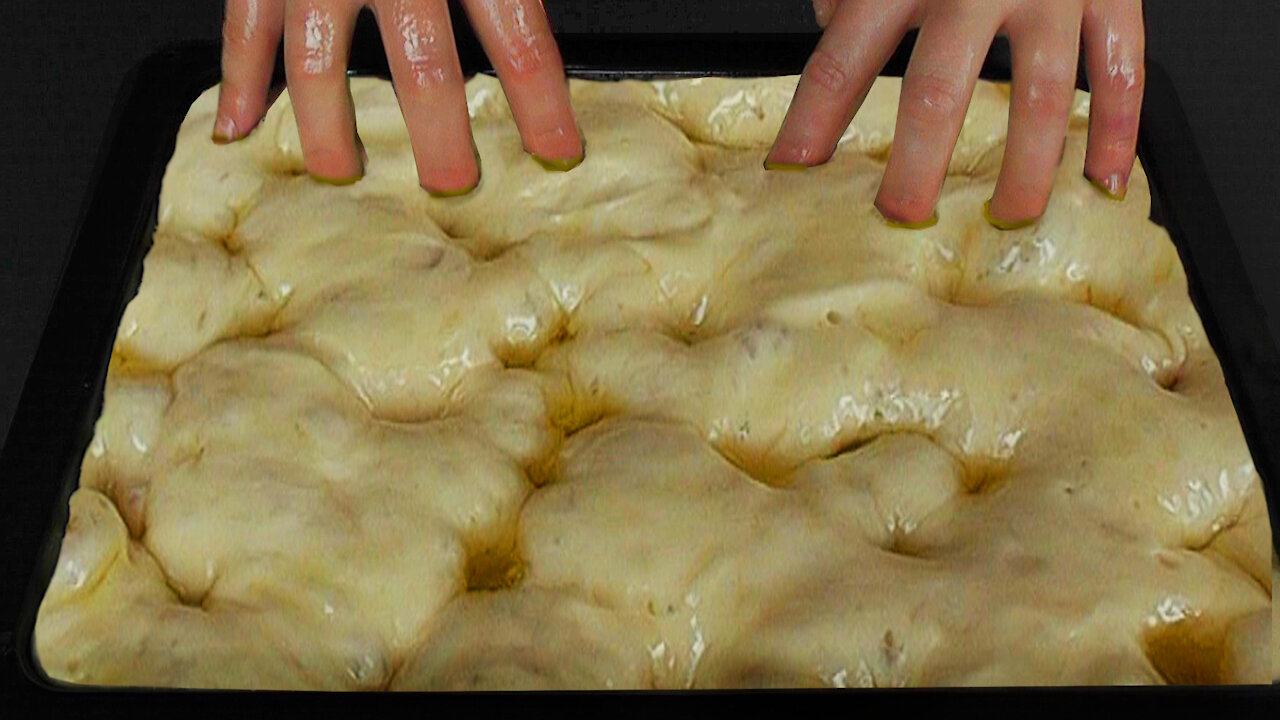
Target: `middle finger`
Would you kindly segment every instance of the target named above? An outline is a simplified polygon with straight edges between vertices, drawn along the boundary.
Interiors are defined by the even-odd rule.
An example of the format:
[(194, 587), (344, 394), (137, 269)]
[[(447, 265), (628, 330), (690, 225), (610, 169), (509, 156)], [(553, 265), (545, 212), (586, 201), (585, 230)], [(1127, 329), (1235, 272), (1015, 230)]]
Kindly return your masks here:
[(1073, 3), (1063, 3), (1046, 6), (1048, 15), (1039, 11), (1012, 19), (1009, 27), (1013, 68), (1009, 129), (1004, 159), (994, 194), (987, 209), (987, 218), (999, 229), (1014, 229), (1030, 224), (1044, 212), (1062, 155), (1074, 93), (1079, 46), (1080, 8)]
[(584, 148), (571, 107), (569, 91), (561, 58), (540, 0), (463, 0), (463, 4), (475, 30), (500, 79), (526, 150), (546, 168), (567, 171), (582, 161)]
[(894, 139), (884, 178), (876, 200), (876, 207), (889, 222), (910, 226), (924, 225), (933, 222), (935, 207), (984, 59), (1001, 21), (997, 10), (986, 6), (976, 9), (970, 4), (948, 3), (928, 15), (923, 22), (903, 83)]
[(420, 184), (432, 194), (447, 196), (464, 193), (478, 184), (480, 169), (475, 155), (464, 83), (445, 0), (376, 0), (374, 6), (386, 50), (399, 104), (409, 133)]

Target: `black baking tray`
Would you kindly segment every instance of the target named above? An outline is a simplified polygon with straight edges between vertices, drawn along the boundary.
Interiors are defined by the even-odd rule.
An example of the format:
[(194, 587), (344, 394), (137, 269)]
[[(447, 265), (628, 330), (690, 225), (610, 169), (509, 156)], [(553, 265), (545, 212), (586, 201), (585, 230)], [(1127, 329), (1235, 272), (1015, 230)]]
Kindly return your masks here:
[[(797, 700), (837, 702), (849, 708), (907, 710), (942, 702), (950, 712), (969, 702), (977, 710), (998, 702), (1001, 711), (1040, 711), (1046, 702), (1102, 708), (1123, 705), (1150, 711), (1154, 704), (1175, 703), (1181, 709), (1245, 710), (1280, 697), (1273, 687), (910, 690), (885, 692), (734, 693), (360, 694), (87, 689), (52, 682), (39, 669), (32, 640), (36, 611), (53, 572), (68, 517), (68, 498), (78, 483), (80, 463), (101, 410), (106, 369), (124, 307), (137, 290), (155, 222), (159, 190), (180, 125), (196, 96), (219, 80), (219, 46), (215, 43), (188, 43), (158, 52), (134, 67), (123, 85), (75, 240), (64, 263), (56, 297), (0, 460), (0, 706), (48, 714), (107, 715), (171, 714), (191, 709), (222, 713), (239, 709), (291, 714), (404, 709), (416, 714), (443, 710), (532, 712), (542, 705), (558, 714), (591, 708), (626, 714), (650, 713), (672, 701), (706, 713), (722, 703), (748, 701), (752, 710), (795, 710)], [(1280, 477), (1280, 359), (1246, 275), (1167, 73), (1149, 61), (1139, 151), (1153, 190), (1152, 218), (1169, 230), (1188, 272), (1191, 294), (1219, 358), (1250, 449), (1264, 485), (1273, 527), (1277, 527), (1277, 483)], [(562, 35), (558, 37), (569, 75), (597, 80), (705, 75), (745, 76), (799, 73), (817, 41), (817, 35), (679, 35)], [(352, 52), (352, 73), (387, 76), (387, 63), (375, 30), (363, 16)], [(455, 26), (464, 72), (489, 72), (491, 68), (469, 30)], [(998, 41), (984, 64), (983, 78), (1007, 80), (1010, 74), (1008, 45)], [(901, 76), (913, 44), (909, 35), (882, 73)]]

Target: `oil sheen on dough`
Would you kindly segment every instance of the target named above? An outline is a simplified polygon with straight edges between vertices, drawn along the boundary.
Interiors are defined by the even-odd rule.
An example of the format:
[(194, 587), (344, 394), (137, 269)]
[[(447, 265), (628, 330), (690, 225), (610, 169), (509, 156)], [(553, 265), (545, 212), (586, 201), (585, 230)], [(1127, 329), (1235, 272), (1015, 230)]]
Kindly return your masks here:
[(466, 89), (486, 178), (470, 197), (442, 200), (422, 193), (393, 89), (377, 79), (351, 81), (369, 174), (347, 189), (308, 180), (287, 94), (247, 140), (221, 147), (207, 142), (217, 88), (193, 104), (164, 181), (159, 222), (139, 293), (124, 312), (105, 396), (54, 575), (37, 617), (36, 650), (46, 672), (67, 683), (206, 688), (383, 689), (676, 688), (1263, 683), (1276, 676), (1271, 535), (1262, 487), (1172, 243), (1148, 218), (1150, 195), (1140, 168), (1124, 203), (1108, 200), (1082, 178), (1088, 96), (1079, 95), (1053, 200), (1037, 227), (1002, 234), (981, 219), (1004, 152), (1008, 90), (980, 84), (950, 169), (935, 227), (915, 232), (887, 228), (871, 205), (892, 138), (898, 81), (879, 80), (830, 163), (798, 174), (762, 170), (796, 78), (570, 84), (590, 154), (572, 173), (547, 173), (526, 155), (496, 80), (477, 76)]

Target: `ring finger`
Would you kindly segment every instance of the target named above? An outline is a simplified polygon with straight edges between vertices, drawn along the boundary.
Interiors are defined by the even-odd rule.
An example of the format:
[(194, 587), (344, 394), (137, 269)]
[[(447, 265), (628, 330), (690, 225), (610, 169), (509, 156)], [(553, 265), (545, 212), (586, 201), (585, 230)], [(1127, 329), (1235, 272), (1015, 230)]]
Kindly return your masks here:
[(527, 152), (549, 169), (569, 170), (583, 159), (584, 148), (571, 107), (569, 91), (561, 58), (540, 0), (463, 0), (463, 4), (480, 40), (499, 77)]
[(374, 6), (386, 50), (399, 104), (406, 123), (421, 186), (436, 195), (462, 194), (479, 183), (480, 169), (474, 151), (464, 83), (445, 0), (376, 0)]

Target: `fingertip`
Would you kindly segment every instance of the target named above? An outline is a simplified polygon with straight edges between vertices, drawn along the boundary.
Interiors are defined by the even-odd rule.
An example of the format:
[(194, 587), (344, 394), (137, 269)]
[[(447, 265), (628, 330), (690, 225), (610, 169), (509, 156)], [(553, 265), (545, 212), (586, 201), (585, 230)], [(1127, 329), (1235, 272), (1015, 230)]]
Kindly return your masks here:
[(905, 230), (918, 230), (931, 228), (938, 224), (939, 218), (936, 212), (923, 221), (917, 222), (907, 222), (892, 220), (882, 215), (884, 221), (890, 228)]
[[(561, 122), (545, 130), (530, 132), (524, 143), (524, 151), (547, 170), (564, 172), (577, 167), (585, 159), (585, 141), (575, 122)], [(565, 114), (572, 115), (571, 111)]]
[(916, 193), (897, 190), (891, 178), (881, 183), (881, 188), (876, 196), (876, 208), (884, 221), (896, 227), (926, 227), (936, 221), (936, 203), (921, 198)]
[(420, 186), (433, 197), (448, 198), (466, 195), (473, 191), (479, 184), (482, 178), (482, 164), (478, 149), (472, 140), (471, 144), (470, 163), (466, 159), (466, 155), (462, 154), (447, 165), (432, 165), (420, 164), (418, 169)]
[(985, 220), (993, 227), (999, 230), (1008, 231), (1023, 229), (1036, 224), (1039, 219), (1039, 215), (1028, 217), (1018, 220), (1008, 220), (1002, 219), (1002, 216), (997, 216), (992, 210), (993, 200), (987, 200), (983, 205), (982, 213)]
[(328, 147), (314, 148), (308, 151), (304, 148), (304, 159), (307, 171), (312, 177), (327, 183), (343, 185), (354, 183), (365, 175), (365, 165), (364, 160), (367, 156), (356, 140), (346, 147)]
[(468, 194), (478, 187), (482, 175), (478, 172), (470, 173), (463, 171), (438, 171), (420, 177), (420, 186), (432, 196), (442, 198), (456, 197)]
[(803, 169), (824, 163), (825, 159), (816, 158), (816, 153), (807, 145), (794, 139), (787, 128), (783, 128), (779, 138), (767, 156), (765, 162), (766, 169)]
[(1120, 173), (1114, 173), (1107, 175), (1102, 179), (1095, 179), (1086, 173), (1085, 177), (1091, 185), (1109, 199), (1117, 201), (1123, 201), (1127, 195), (1128, 183), (1128, 178)]
[(553, 172), (567, 172), (575, 168), (582, 163), (584, 157), (582, 156), (560, 159), (545, 158), (535, 154), (530, 153), (531, 157), (545, 170)]
[(345, 186), (354, 184), (363, 179), (365, 173), (361, 172), (347, 176), (328, 176), (313, 172), (308, 172), (309, 176), (314, 180), (323, 184), (334, 186)]
[(886, 192), (883, 186), (873, 205), (887, 223), (894, 228), (918, 229), (931, 226), (937, 222), (937, 217), (934, 204), (922, 200), (917, 197), (904, 197), (891, 191)]
[(764, 169), (768, 171), (803, 171), (808, 169), (808, 166), (802, 164), (778, 162), (772, 160), (766, 159), (763, 164)]
[(215, 144), (224, 145), (234, 142), (240, 138), (237, 126), (233, 119), (224, 114), (220, 113), (215, 120), (212, 135), (212, 140)]
[(437, 190), (423, 185), (423, 189), (426, 190), (431, 197), (439, 199), (447, 199), (461, 197), (469, 195), (478, 187), (479, 180), (459, 188), (450, 190)]

